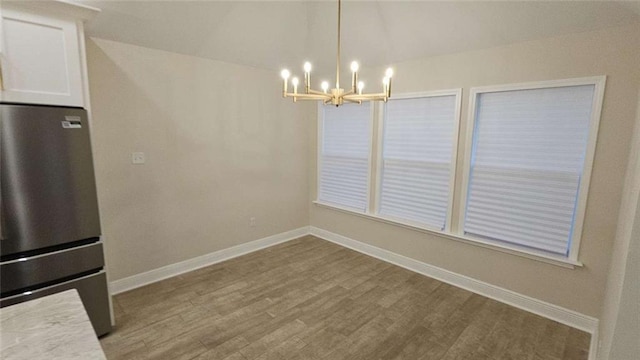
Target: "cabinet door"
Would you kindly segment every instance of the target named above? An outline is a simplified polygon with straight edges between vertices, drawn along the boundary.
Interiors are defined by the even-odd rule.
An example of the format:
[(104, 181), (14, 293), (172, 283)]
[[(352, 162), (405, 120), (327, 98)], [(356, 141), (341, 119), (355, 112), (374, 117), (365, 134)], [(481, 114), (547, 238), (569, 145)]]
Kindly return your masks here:
[(1, 43), (0, 54), (3, 88), (0, 95), (0, 100), (7, 102), (73, 106), (83, 107), (83, 94), (78, 31), (77, 23), (73, 20), (54, 16), (36, 14), (35, 12), (11, 9), (3, 6), (0, 15)]

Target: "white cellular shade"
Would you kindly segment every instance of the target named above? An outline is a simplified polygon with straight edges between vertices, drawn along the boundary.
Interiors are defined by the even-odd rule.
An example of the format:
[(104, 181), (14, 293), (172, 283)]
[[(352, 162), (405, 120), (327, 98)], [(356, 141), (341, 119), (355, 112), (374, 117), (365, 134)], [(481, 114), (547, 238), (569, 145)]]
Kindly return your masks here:
[(451, 167), (456, 117), (456, 95), (390, 100), (386, 106), (384, 124), (382, 162), (379, 208), (379, 215), (407, 220), (442, 230), (446, 224), (449, 201)]
[(322, 202), (346, 207), (365, 212), (368, 204), (368, 186), (371, 128), (371, 109), (368, 102), (361, 105), (347, 104), (339, 107), (329, 106), (322, 106), (322, 128), (320, 154), (320, 166), (318, 200)]
[(477, 95), (474, 133), (464, 232), (492, 240), (509, 243), (528, 248), (568, 256), (575, 218), (579, 187), (583, 170), (588, 140), (595, 85), (581, 85), (549, 88), (482, 93)]

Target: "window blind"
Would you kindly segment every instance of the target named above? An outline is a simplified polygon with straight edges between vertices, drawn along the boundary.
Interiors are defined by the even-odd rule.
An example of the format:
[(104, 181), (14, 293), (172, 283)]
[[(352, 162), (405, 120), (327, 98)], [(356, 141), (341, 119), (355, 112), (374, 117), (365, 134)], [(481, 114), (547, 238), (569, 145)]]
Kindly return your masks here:
[(447, 220), (450, 187), (451, 165), (456, 117), (456, 95), (390, 100), (386, 105), (384, 120), (382, 164), (379, 204), (379, 215), (407, 220), (443, 230)]
[(371, 110), (369, 102), (361, 105), (347, 104), (339, 107), (327, 106), (322, 106), (322, 125), (318, 200), (322, 202), (339, 205), (363, 212), (367, 210), (368, 198), (368, 187), (371, 129)]
[(494, 240), (561, 255), (568, 256), (575, 217), (578, 192), (583, 170), (587, 146), (595, 85), (581, 85), (550, 88), (482, 93), (477, 95), (474, 133), (464, 232)]

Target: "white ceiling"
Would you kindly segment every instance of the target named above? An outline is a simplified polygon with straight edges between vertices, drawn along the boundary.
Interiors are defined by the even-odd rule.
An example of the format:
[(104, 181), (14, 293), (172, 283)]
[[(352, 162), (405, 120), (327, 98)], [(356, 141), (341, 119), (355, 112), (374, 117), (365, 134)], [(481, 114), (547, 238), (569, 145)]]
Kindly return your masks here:
[[(337, 3), (332, 1), (92, 1), (78, 1), (102, 9), (101, 13), (86, 26), (89, 35), (143, 46), (268, 69), (291, 68), (297, 71), (305, 60), (310, 60), (321, 73), (330, 73), (335, 65), (337, 26)], [(523, 1), (503, 2), (487, 1), (352, 1), (344, 0), (342, 12), (342, 64), (346, 67), (351, 60), (357, 59), (365, 66), (384, 65), (412, 59), (501, 45), (534, 39), (628, 24), (640, 21), (640, 1), (623, 2), (607, 1), (582, 2), (578, 1), (559, 2)]]

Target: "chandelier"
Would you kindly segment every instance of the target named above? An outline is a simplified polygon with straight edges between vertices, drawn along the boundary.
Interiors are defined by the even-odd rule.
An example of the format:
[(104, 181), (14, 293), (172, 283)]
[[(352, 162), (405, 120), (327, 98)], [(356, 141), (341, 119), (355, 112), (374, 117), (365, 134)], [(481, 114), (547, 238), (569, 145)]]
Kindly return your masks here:
[(383, 79), (383, 91), (380, 93), (363, 93), (364, 86), (364, 82), (358, 80), (358, 74), (359, 64), (355, 61), (352, 62), (350, 67), (352, 72), (351, 81), (351, 88), (347, 90), (340, 88), (340, 56), (341, 0), (338, 0), (338, 16), (336, 78), (335, 88), (329, 90), (329, 84), (326, 80), (321, 83), (321, 91), (311, 89), (311, 81), (310, 74), (312, 67), (311, 62), (305, 62), (303, 67), (304, 73), (304, 92), (298, 93), (299, 78), (295, 77), (291, 78), (291, 84), (293, 87), (293, 92), (288, 92), (288, 84), (291, 73), (286, 69), (282, 70), (281, 75), (283, 79), (283, 97), (292, 97), (294, 102), (298, 100), (309, 100), (322, 101), (326, 104), (331, 104), (336, 106), (340, 106), (346, 102), (360, 104), (364, 101), (382, 101), (386, 102), (391, 95), (391, 79), (393, 75), (393, 70), (388, 68)]

